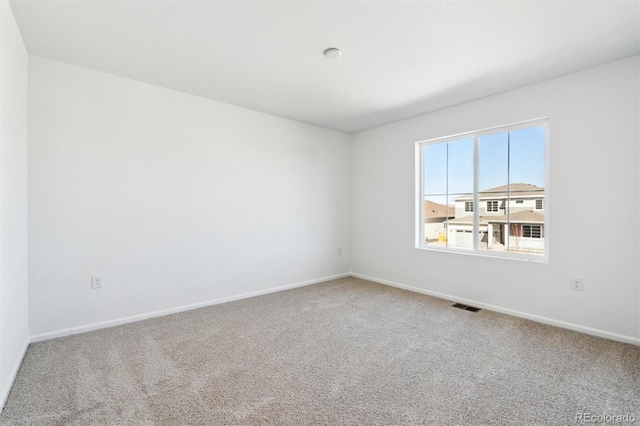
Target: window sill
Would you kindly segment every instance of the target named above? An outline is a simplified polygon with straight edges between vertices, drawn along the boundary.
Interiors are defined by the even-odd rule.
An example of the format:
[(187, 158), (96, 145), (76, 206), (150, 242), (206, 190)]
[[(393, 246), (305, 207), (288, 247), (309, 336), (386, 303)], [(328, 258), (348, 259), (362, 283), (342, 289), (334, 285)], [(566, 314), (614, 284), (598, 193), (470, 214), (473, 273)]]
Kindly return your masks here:
[(507, 253), (493, 254), (471, 250), (433, 247), (421, 246), (414, 247), (419, 250), (462, 255), (487, 258), (496, 259), (501, 259), (513, 261), (518, 261), (534, 263), (548, 264), (549, 262), (548, 256), (521, 255), (519, 254)]

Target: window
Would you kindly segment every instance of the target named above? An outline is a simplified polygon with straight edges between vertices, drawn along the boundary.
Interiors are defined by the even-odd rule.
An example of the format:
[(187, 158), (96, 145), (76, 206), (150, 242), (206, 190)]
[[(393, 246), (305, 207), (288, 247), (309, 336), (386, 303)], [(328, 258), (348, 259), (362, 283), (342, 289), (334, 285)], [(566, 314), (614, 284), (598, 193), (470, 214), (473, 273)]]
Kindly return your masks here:
[[(548, 228), (548, 209), (545, 210), (545, 189), (547, 185), (547, 119), (540, 119), (416, 143), (417, 205), (422, 207), (427, 202), (439, 204), (442, 210), (447, 212), (440, 222), (426, 221), (423, 207), (417, 209), (416, 247), (493, 256), (546, 261), (549, 241)], [(424, 236), (434, 234), (431, 228), (440, 230), (440, 237), (427, 240)], [(486, 206), (485, 210), (473, 208), (477, 205)]]
[(522, 225), (522, 236), (526, 238), (541, 238), (542, 236), (542, 227), (539, 225)]

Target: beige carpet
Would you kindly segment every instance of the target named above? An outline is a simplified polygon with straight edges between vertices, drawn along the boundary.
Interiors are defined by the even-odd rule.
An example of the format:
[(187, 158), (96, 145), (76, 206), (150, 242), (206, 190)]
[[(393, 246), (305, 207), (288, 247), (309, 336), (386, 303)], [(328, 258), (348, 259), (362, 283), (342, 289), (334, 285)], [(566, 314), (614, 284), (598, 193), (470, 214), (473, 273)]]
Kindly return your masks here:
[(574, 424), (575, 413), (634, 415), (640, 425), (640, 348), (483, 310), (477, 313), (452, 308), (450, 302), (347, 277), (330, 282), (31, 345), (0, 420), (1, 425), (178, 425), (263, 424), (307, 425), (311, 424), (382, 425)]

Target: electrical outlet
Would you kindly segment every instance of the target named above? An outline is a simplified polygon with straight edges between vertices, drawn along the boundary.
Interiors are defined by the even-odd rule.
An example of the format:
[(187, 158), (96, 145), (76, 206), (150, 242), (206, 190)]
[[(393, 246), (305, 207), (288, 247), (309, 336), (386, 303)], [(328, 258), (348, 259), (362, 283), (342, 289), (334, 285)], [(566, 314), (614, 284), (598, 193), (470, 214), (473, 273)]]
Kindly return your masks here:
[(583, 279), (579, 277), (571, 277), (571, 289), (574, 290), (579, 291), (583, 291)]
[(93, 275), (92, 278), (91, 282), (93, 290), (94, 289), (98, 289), (103, 287), (103, 280), (102, 275)]

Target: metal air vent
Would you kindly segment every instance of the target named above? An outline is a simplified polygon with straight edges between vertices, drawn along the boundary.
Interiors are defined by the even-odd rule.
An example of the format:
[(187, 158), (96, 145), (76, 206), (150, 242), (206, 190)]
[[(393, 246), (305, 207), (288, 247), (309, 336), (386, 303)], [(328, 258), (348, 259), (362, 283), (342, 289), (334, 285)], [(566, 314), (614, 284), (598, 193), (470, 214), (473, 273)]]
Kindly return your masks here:
[(456, 303), (451, 306), (453, 307), (473, 312), (477, 312), (481, 310), (480, 308), (470, 306), (458, 303)]

